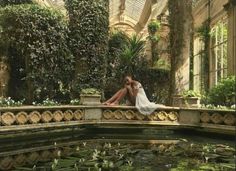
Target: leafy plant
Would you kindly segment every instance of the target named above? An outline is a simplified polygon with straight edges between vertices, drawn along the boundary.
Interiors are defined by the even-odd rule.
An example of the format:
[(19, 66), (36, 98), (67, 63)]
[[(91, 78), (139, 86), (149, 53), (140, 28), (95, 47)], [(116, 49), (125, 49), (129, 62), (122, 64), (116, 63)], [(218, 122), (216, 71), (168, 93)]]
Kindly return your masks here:
[(203, 104), (202, 103), (201, 108), (214, 109), (230, 110), (235, 110), (236, 108), (236, 106), (235, 105), (227, 106), (218, 105), (216, 106), (217, 105), (207, 104)]
[(152, 20), (148, 25), (148, 31), (149, 33), (154, 35), (154, 33), (155, 35), (158, 30), (159, 28), (160, 30), (160, 22), (159, 22), (156, 20)]
[(151, 52), (152, 62), (152, 66), (154, 66), (155, 62), (158, 61), (157, 42), (158, 44), (159, 38), (159, 34), (158, 36), (157, 32), (160, 28), (160, 22), (159, 22), (156, 20), (152, 20), (148, 25), (148, 30), (149, 34), (148, 38), (150, 42), (151, 46)]
[(82, 89), (81, 91), (81, 95), (100, 95), (101, 93), (101, 92), (94, 88), (85, 88), (87, 89)]
[(0, 107), (16, 106), (22, 106), (25, 100), (24, 99), (20, 101), (16, 101), (11, 98), (12, 97), (7, 97), (9, 98), (0, 98)]
[(70, 102), (71, 105), (80, 105), (80, 100), (78, 99), (72, 99)]
[(230, 106), (235, 104), (235, 95), (236, 97), (235, 90), (236, 83), (235, 80), (235, 76), (230, 76), (226, 78), (221, 80), (218, 84), (211, 89), (210, 90), (206, 98), (208, 99), (206, 100), (208, 104), (212, 104), (217, 106), (218, 105), (226, 106)]
[(186, 90), (184, 91), (183, 91), (182, 95), (184, 98), (189, 97), (201, 97), (201, 94), (200, 93), (193, 90)]
[(121, 64), (124, 68), (123, 69), (128, 73), (133, 73), (135, 67), (140, 64), (138, 61), (142, 61), (141, 60), (144, 56), (145, 41), (141, 38), (143, 37), (135, 34), (128, 39), (128, 44), (124, 47), (123, 51), (120, 55)]
[(41, 102), (43, 103), (38, 103), (34, 102), (32, 103), (33, 105), (46, 106), (57, 106), (61, 104), (59, 103), (55, 100), (47, 98), (46, 99)]

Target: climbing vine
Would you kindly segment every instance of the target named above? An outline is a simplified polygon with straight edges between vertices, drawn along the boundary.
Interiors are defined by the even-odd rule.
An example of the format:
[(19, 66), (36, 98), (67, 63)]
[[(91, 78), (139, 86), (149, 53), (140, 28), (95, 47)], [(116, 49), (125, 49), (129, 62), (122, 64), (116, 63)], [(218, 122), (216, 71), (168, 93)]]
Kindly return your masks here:
[(70, 47), (72, 52), (75, 57), (76, 63), (76, 67), (75, 90), (79, 92), (84, 88), (90, 88), (92, 87), (100, 90), (104, 87), (106, 68), (106, 59), (108, 48), (109, 12), (108, 13), (109, 4), (109, 0), (66, 0), (65, 5), (69, 15), (70, 42)]
[(170, 47), (169, 45), (171, 60), (171, 74), (170, 78), (171, 80), (170, 89), (169, 93), (170, 103), (172, 103), (172, 96), (175, 94), (180, 93), (187, 87), (186, 83), (183, 82), (183, 74), (180, 68), (184, 66), (183, 60), (188, 59), (190, 56), (190, 41), (191, 39), (190, 34), (192, 30), (192, 2), (188, 0), (180, 0), (176, 1), (170, 0), (168, 1), (169, 19), (170, 34), (169, 32)]
[(209, 53), (210, 31), (210, 21), (208, 18), (200, 27), (196, 29), (196, 34), (200, 39), (204, 45), (203, 49), (201, 53), (202, 55), (201, 57), (203, 62), (202, 69), (202, 74), (201, 87), (201, 91), (204, 92), (208, 90), (209, 88), (209, 55), (210, 55)]
[(148, 25), (148, 30), (149, 34), (148, 38), (150, 42), (151, 46), (151, 51), (152, 61), (152, 65), (153, 67), (155, 63), (158, 59), (157, 45), (160, 38), (158, 34), (157, 36), (157, 32), (160, 28), (160, 23), (158, 21), (154, 20), (152, 20)]
[(25, 98), (29, 104), (34, 100), (40, 101), (46, 98), (54, 99), (59, 98), (64, 95), (68, 91), (73, 70), (73, 57), (71, 54), (67, 45), (68, 33), (67, 25), (63, 17), (59, 12), (34, 4), (32, 5), (18, 5), (8, 6), (0, 9), (0, 26), (2, 29), (1, 36), (9, 39), (10, 46), (9, 53), (9, 60), (12, 68), (11, 75), (11, 82), (10, 80), (12, 94), (9, 94), (16, 99), (20, 99)]
[(170, 45), (169, 50), (170, 48), (171, 63), (170, 82), (170, 88), (169, 95), (170, 105), (172, 102), (172, 97), (176, 90), (176, 85), (175, 81), (176, 79), (176, 75), (175, 73), (178, 60), (179, 56), (181, 55), (183, 44), (183, 30), (184, 30), (183, 26), (184, 18), (179, 16), (182, 14), (178, 14), (181, 12), (179, 8), (176, 7), (176, 6), (178, 2), (176, 1), (170, 0), (168, 1), (169, 17), (169, 24), (170, 30), (169, 37)]

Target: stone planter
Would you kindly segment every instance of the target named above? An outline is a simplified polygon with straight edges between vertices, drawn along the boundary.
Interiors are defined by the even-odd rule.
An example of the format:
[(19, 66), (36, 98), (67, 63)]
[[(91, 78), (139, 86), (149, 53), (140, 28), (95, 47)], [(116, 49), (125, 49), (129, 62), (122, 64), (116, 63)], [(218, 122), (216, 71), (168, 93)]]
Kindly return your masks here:
[(97, 105), (101, 104), (101, 95), (80, 95), (80, 103), (83, 105)]
[(200, 98), (198, 97), (188, 97), (178, 96), (174, 96), (173, 99), (173, 106), (182, 107), (192, 108), (196, 108), (200, 107)]

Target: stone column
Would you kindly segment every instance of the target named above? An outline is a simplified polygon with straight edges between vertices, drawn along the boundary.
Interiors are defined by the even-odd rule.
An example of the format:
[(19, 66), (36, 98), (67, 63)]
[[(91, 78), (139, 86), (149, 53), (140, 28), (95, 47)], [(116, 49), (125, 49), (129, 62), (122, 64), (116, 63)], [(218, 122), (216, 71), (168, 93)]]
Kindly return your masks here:
[(229, 1), (225, 6), (226, 11), (227, 9), (228, 17), (228, 52), (227, 50), (228, 54), (227, 64), (228, 66), (228, 75), (235, 75), (236, 73), (236, 38), (236, 1), (234, 0), (229, 0)]
[(190, 63), (189, 58), (191, 53), (190, 48), (192, 28), (193, 24), (192, 11), (191, 1), (187, 0), (182, 0), (174, 1), (170, 0), (168, 4), (169, 13), (170, 37), (170, 44), (171, 66), (171, 75), (170, 92), (169, 90), (171, 100), (171, 96), (178, 94), (182, 94), (182, 92), (189, 89), (189, 65)]

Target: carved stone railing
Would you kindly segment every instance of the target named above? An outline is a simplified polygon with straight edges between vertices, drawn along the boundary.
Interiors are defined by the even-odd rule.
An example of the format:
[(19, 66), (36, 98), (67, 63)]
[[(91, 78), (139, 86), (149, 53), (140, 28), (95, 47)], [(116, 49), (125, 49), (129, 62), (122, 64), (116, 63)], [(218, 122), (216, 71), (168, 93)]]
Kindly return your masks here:
[(107, 109), (108, 110), (103, 110), (102, 117), (103, 120), (124, 120), (128, 121), (131, 120), (148, 121), (146, 120), (153, 121), (172, 121), (170, 122), (176, 121), (176, 123), (179, 119), (179, 116), (177, 111), (163, 111), (165, 110), (157, 111), (154, 112), (150, 115), (144, 115), (140, 113), (136, 110), (130, 110), (132, 109), (124, 110), (117, 109), (113, 110)]
[[(132, 124), (169, 125), (173, 125), (199, 127), (211, 125), (225, 125), (232, 130), (236, 124), (236, 116), (235, 111), (231, 110), (216, 110), (198, 109), (200, 108), (192, 109), (171, 107), (159, 108), (150, 115), (144, 115), (138, 112), (136, 108), (131, 106), (108, 106), (98, 105), (94, 106), (55, 106), (51, 107), (35, 106), (11, 107), (0, 107), (0, 133), (6, 130), (10, 130), (17, 127), (22, 129), (26, 126), (30, 127), (31, 125), (34, 126), (40, 125), (40, 128), (46, 127), (52, 125), (60, 124), (60, 126), (77, 125), (75, 126), (86, 124), (98, 124), (107, 123), (116, 125), (116, 123), (123, 124)], [(224, 130), (224, 127), (219, 128)]]
[(77, 108), (71, 107), (73, 108), (67, 107), (69, 108), (65, 107), (59, 108), (61, 107), (41, 107), (43, 108), (37, 107), (18, 107), (14, 108), (4, 108), (0, 109), (0, 124), (1, 126), (20, 125), (32, 124), (43, 123), (60, 122), (67, 121), (78, 121), (83, 119), (84, 117), (84, 109), (82, 108)]
[(203, 123), (212, 124), (225, 125), (234, 126), (236, 123), (236, 117), (235, 113), (227, 111), (219, 111), (209, 110), (207, 111), (202, 111), (200, 114), (200, 122)]

